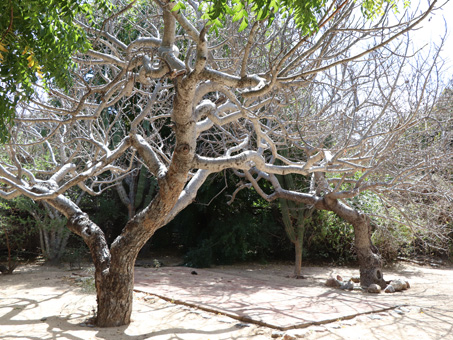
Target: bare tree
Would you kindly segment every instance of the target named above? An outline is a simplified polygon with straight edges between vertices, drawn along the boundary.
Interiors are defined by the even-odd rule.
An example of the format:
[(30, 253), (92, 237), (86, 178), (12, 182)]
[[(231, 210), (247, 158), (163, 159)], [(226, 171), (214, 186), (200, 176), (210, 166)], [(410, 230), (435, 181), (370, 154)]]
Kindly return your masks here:
[[(185, 11), (171, 11), (175, 3), (166, 0), (140, 6), (133, 4), (94, 26), (80, 18), (80, 24), (92, 40), (92, 49), (75, 57), (74, 84), (67, 94), (53, 87), (46, 101), (36, 98), (17, 119), (0, 164), (0, 196), (7, 199), (22, 195), (48, 203), (68, 218), (68, 228), (83, 238), (90, 250), (94, 262), (98, 307), (95, 323), (100, 326), (116, 326), (130, 323), (135, 259), (148, 239), (194, 199), (197, 191), (210, 174), (232, 168), (238, 177), (238, 190), (253, 186), (260, 195), (270, 201), (281, 198), (303, 203), (312, 208), (332, 211), (353, 225), (362, 284), (383, 283), (380, 258), (371, 243), (369, 218), (348, 201), (366, 191), (374, 191), (384, 200), (396, 193), (417, 190), (418, 184), (436, 183), (430, 171), (451, 159), (451, 151), (445, 151), (442, 138), (422, 149), (408, 140), (414, 128), (424, 123), (432, 110), (438, 88), (431, 88), (435, 60), (425, 60), (413, 67), (403, 38), (433, 10), (436, 2), (417, 15), (402, 14), (399, 20), (389, 20), (393, 13), (390, 8), (374, 21), (364, 20), (354, 2), (345, 1), (318, 18), (320, 30), (302, 37), (292, 18), (276, 17), (272, 24), (251, 21), (247, 29), (238, 33), (239, 23), (228, 22), (218, 33), (212, 32), (203, 20), (196, 1), (190, 1)], [(157, 180), (158, 189), (150, 204), (131, 218), (110, 246), (103, 232), (65, 193), (75, 185), (96, 196), (134, 171), (136, 162), (144, 165)], [(288, 174), (312, 176), (310, 189), (290, 190), (282, 188), (276, 176)], [(261, 186), (266, 180), (271, 186)]]

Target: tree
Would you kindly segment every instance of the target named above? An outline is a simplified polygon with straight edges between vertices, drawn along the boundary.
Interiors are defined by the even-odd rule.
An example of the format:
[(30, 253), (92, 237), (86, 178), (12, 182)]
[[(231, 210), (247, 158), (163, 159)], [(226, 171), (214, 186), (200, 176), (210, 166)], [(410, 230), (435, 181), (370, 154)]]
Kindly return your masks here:
[(64, 254), (71, 233), (65, 228), (66, 220), (59, 212), (44, 202), (34, 202), (31, 200), (24, 198), (17, 198), (18, 202), (18, 206), (21, 210), (26, 211), (34, 218), (36, 226), (39, 232), (40, 249), (44, 258), (52, 263), (58, 263)]
[[(293, 243), (295, 251), (295, 255), (294, 278), (303, 278), (301, 271), (302, 263), (302, 258), (303, 244), (306, 224), (311, 223), (311, 216), (314, 210), (311, 208), (299, 203), (289, 200), (283, 198), (279, 200), (280, 202), (280, 208), (286, 233), (291, 242)], [(279, 181), (284, 189), (291, 190), (296, 190), (301, 188), (301, 185), (296, 186), (294, 182), (293, 176), (289, 174), (281, 177)]]
[(65, 0), (24, 0), (20, 1), (4, 0), (0, 5), (0, 12), (5, 14), (0, 17), (0, 144), (8, 139), (7, 125), (11, 124), (19, 101), (28, 100), (34, 91), (33, 84), (40, 79), (45, 83), (55, 83), (64, 89), (71, 85), (70, 70), (72, 66), (71, 59), (72, 55), (78, 51), (89, 49), (89, 43), (83, 30), (75, 24), (74, 19), (78, 14), (91, 15), (92, 11), (92, 3), (98, 4), (106, 13), (109, 9), (108, 2), (103, 0), (89, 1)]
[[(326, 11), (316, 15), (318, 30), (303, 35), (290, 13), (285, 17), (277, 12), (272, 22), (250, 20), (248, 27), (239, 32), (240, 23), (226, 20), (224, 26), (210, 32), (195, 1), (190, 1), (186, 9), (175, 10), (176, 3), (164, 1), (126, 6), (106, 24), (80, 19), (77, 23), (92, 41), (92, 48), (72, 58), (77, 65), (71, 87), (65, 92), (50, 86), (48, 100), (35, 97), (16, 118), (0, 164), (0, 196), (7, 199), (22, 195), (51, 205), (68, 219), (68, 228), (81, 237), (89, 247), (94, 263), (98, 307), (95, 323), (100, 326), (116, 326), (130, 323), (135, 258), (147, 240), (192, 201), (208, 175), (226, 169), (233, 169), (238, 178), (238, 190), (253, 187), (265, 200), (286, 199), (302, 203), (314, 209), (332, 211), (353, 225), (362, 284), (383, 283), (380, 258), (370, 240), (370, 218), (348, 201), (365, 191), (375, 191), (383, 200), (397, 192), (416, 190), (419, 183), (436, 185), (430, 170), (451, 161), (451, 154), (445, 150), (445, 139), (439, 138), (418, 150), (408, 142), (412, 129), (424, 123), (431, 113), (438, 90), (431, 82), (436, 58), (411, 65), (403, 38), (433, 10), (436, 2), (421, 14), (389, 24), (392, 8), (384, 8), (382, 15), (370, 21), (364, 20), (357, 3), (346, 1), (336, 7), (336, 2), (325, 4)], [(130, 219), (118, 237), (109, 245), (103, 232), (65, 193), (74, 185), (95, 196), (134, 171), (135, 161), (143, 164), (157, 181), (158, 189), (149, 204)], [(283, 189), (276, 176), (288, 174), (311, 176), (310, 191)], [(280, 150), (297, 149), (304, 160), (282, 156)]]

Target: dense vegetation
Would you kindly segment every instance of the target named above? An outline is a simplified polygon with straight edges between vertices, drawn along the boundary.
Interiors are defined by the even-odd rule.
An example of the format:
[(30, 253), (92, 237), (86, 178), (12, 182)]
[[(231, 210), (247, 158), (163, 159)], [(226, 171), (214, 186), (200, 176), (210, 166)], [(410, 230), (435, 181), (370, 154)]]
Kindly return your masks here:
[[(235, 185), (222, 175), (215, 175), (201, 187), (195, 202), (184, 210), (165, 228), (159, 229), (141, 253), (143, 259), (152, 259), (162, 252), (170, 252), (182, 258), (181, 264), (197, 267), (208, 267), (212, 265), (229, 264), (245, 261), (294, 261), (294, 248), (286, 233), (279, 203), (268, 203), (252, 190), (240, 192), (231, 205), (225, 205), (231, 190), (223, 190), (226, 184)], [(14, 261), (35, 260), (46, 255), (39, 242), (39, 233), (42, 227), (52, 228), (52, 221), (41, 208), (44, 219), (36, 220), (29, 212), (30, 199), (19, 198), (12, 201), (1, 201), (0, 210), (0, 262), (7, 262), (8, 248)], [(326, 263), (340, 265), (354, 264), (356, 260), (353, 243), (354, 239), (353, 228), (331, 212), (315, 211), (305, 222), (303, 241), (303, 260), (312, 263)], [(436, 236), (412, 232), (409, 227), (377, 218), (374, 222), (373, 241), (388, 264), (394, 261), (400, 256), (407, 257), (425, 256), (438, 258), (449, 261), (453, 251), (453, 225), (451, 221), (445, 221), (445, 234)], [(127, 209), (121, 201), (116, 191), (112, 189), (100, 197), (83, 196), (82, 205), (98, 224), (102, 226), (110, 242), (117, 236), (128, 217)], [(78, 237), (72, 234), (59, 261), (73, 263), (89, 259), (88, 250)], [(370, 194), (358, 198), (368, 202), (369, 213), (378, 213), (384, 207)], [(57, 227), (64, 231), (66, 222), (60, 223)], [(34, 209), (40, 208), (34, 204)]]

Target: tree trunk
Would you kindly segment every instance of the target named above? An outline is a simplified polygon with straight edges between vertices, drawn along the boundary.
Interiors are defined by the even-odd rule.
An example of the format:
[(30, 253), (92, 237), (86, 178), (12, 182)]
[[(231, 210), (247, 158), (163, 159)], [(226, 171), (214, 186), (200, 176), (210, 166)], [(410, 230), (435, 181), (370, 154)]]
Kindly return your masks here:
[[(134, 274), (134, 266), (136, 258), (140, 250), (158, 228), (164, 225), (168, 214), (177, 201), (186, 181), (186, 177), (179, 176), (172, 163), (166, 177), (161, 179), (159, 183), (159, 192), (150, 205), (128, 221), (121, 234), (115, 240), (109, 248), (102, 230), (90, 220), (87, 214), (78, 211), (68, 219), (68, 228), (82, 237), (89, 248), (95, 267), (95, 281), (97, 296), (97, 314), (92, 321), (96, 325), (102, 327), (111, 327), (129, 324), (131, 318), (133, 298)], [(178, 157), (179, 150), (174, 151), (174, 157)]]
[(295, 252), (295, 258), (294, 277), (296, 278), (300, 278), (302, 277), (301, 273), (302, 259), (302, 240), (298, 239), (294, 242)]
[(131, 319), (133, 300), (134, 272), (134, 261), (122, 261), (120, 265), (111, 266), (116, 269), (111, 268), (107, 275), (98, 272), (96, 276), (97, 306), (97, 314), (94, 321), (97, 326), (104, 327), (114, 327), (129, 324)]
[(364, 214), (344, 204), (337, 200), (328, 199), (324, 199), (325, 208), (334, 212), (353, 226), (355, 237), (355, 247), (358, 259), (360, 271), (360, 282), (363, 287), (367, 287), (372, 284), (377, 284), (383, 288), (385, 288), (386, 284), (383, 277), (382, 266), (382, 261), (377, 251), (377, 248), (372, 244), (371, 237), (371, 230), (370, 219)]
[(128, 218), (129, 220), (135, 216), (135, 200), (134, 200), (129, 204), (127, 205), (128, 211)]
[(354, 224), (355, 246), (359, 263), (360, 273), (360, 281), (362, 286), (367, 287), (372, 284), (377, 284), (383, 289), (387, 286), (383, 277), (382, 268), (382, 260), (371, 240), (371, 227), (369, 223), (369, 218), (363, 217), (361, 223), (360, 221)]
[(85, 213), (80, 212), (76, 214), (68, 220), (68, 228), (81, 236), (89, 247), (95, 268), (95, 282), (97, 297), (97, 311), (95, 317), (90, 321), (94, 324), (101, 327), (114, 327), (129, 324), (131, 319), (133, 300), (134, 274), (134, 265), (138, 253), (146, 241), (151, 237), (155, 230), (151, 228), (147, 230), (138, 227), (144, 223), (144, 218), (136, 218), (128, 222), (125, 228), (130, 234), (124, 233), (115, 240), (109, 249), (105, 236), (101, 229), (94, 223), (89, 218)]

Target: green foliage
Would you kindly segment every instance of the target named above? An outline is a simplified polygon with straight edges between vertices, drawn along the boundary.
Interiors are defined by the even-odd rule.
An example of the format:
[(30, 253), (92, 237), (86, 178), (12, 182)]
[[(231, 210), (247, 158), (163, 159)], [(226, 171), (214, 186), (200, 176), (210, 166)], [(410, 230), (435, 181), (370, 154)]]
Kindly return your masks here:
[(19, 101), (27, 101), (34, 92), (34, 86), (41, 78), (44, 84), (52, 82), (61, 88), (66, 89), (71, 85), (71, 79), (70, 72), (73, 66), (71, 59), (74, 52), (87, 50), (90, 46), (82, 29), (73, 20), (79, 15), (91, 16), (95, 4), (104, 11), (108, 11), (112, 7), (107, 0), (86, 1), (70, 0), (5, 0), (0, 3), (0, 66), (0, 144), (8, 140), (7, 126), (13, 122), (16, 107)]
[(309, 253), (308, 255), (311, 259), (320, 260), (328, 260), (340, 265), (356, 261), (356, 256), (353, 249), (354, 241), (354, 231), (352, 226), (345, 222), (332, 212), (328, 211), (318, 211), (313, 216), (313, 222), (306, 234), (306, 242)]
[(30, 214), (34, 218), (33, 222), (34, 226), (39, 230), (40, 236), (40, 242), (41, 252), (47, 261), (57, 263), (60, 259), (65, 249), (66, 245), (71, 233), (66, 227), (67, 219), (55, 210), (48, 206), (45, 209), (45, 203), (38, 203), (24, 196), (20, 196), (14, 200), (17, 202), (17, 208)]
[(291, 247), (284, 234), (283, 228), (277, 224), (275, 217), (279, 215), (275, 208), (265, 201), (253, 190), (244, 190), (240, 191), (231, 205), (226, 204), (227, 198), (224, 194), (220, 194), (225, 187), (226, 181), (230, 189), (234, 187), (233, 177), (227, 173), (226, 177), (218, 174), (209, 178), (198, 192), (196, 201), (185, 209), (172, 221), (166, 226), (155, 233), (150, 241), (153, 248), (165, 248), (170, 247), (179, 249), (187, 254), (185, 260), (185, 264), (197, 267), (207, 267), (213, 264), (226, 264), (238, 261), (257, 260), (263, 260), (282, 252), (282, 246), (276, 244), (282, 240), (286, 243), (286, 248)]
[(208, 237), (204, 239), (194, 248), (190, 249), (185, 258), (185, 261), (188, 266), (199, 267), (208, 267), (213, 264), (231, 264), (237, 262), (252, 260), (263, 260), (271, 251), (271, 235), (278, 227), (273, 221), (268, 211), (262, 211), (256, 214), (245, 213), (233, 214), (234, 218), (214, 220), (210, 222), (206, 231), (212, 231)]
[(148, 169), (144, 166), (142, 166), (139, 175), (138, 181), (136, 187), (136, 193), (134, 203), (136, 209), (142, 209), (148, 205), (156, 194), (157, 186), (157, 180), (155, 177), (151, 177)]
[(399, 254), (400, 256), (403, 245), (411, 243), (411, 238), (410, 233), (406, 232), (405, 227), (392, 226), (387, 228), (377, 228), (373, 233), (371, 238), (373, 243), (378, 249), (380, 254), (386, 263), (390, 263), (395, 261)]
[(104, 232), (110, 244), (121, 232), (128, 219), (128, 215), (127, 210), (119, 199), (115, 191), (113, 190), (109, 190), (102, 195), (102, 197), (91, 197), (85, 196), (85, 198), (81, 204), (81, 208), (89, 214), (91, 218)]
[[(201, 10), (205, 13), (203, 18), (208, 19), (212, 29), (218, 33), (218, 29), (223, 27), (223, 23), (227, 17), (231, 17), (233, 21), (241, 21), (239, 31), (243, 30), (248, 26), (249, 22), (252, 18), (257, 21), (269, 20), (269, 25), (278, 15), (285, 19), (289, 14), (293, 15), (297, 26), (305, 36), (311, 34), (319, 29), (319, 25), (325, 21), (320, 21), (320, 18), (327, 19), (341, 6), (348, 2), (346, 1), (332, 5), (328, 0), (206, 0), (201, 5)], [(363, 16), (368, 19), (372, 19), (382, 14), (384, 6), (390, 5), (398, 12), (397, 0), (360, 0), (361, 8)], [(185, 9), (184, 3), (180, 0), (174, 8), (174, 10), (180, 10)], [(409, 1), (405, 0), (404, 7), (409, 6)]]
[(215, 264), (213, 252), (215, 246), (210, 238), (205, 240), (202, 240), (200, 244), (196, 247), (190, 249), (185, 256), (184, 260), (186, 265), (190, 267), (201, 268), (206, 268), (210, 267), (214, 262)]
[(419, 257), (440, 258), (451, 261), (453, 252), (453, 224), (451, 223), (446, 225), (442, 234), (437, 234), (433, 235), (429, 230), (423, 230), (412, 233), (409, 242), (399, 242), (398, 246), (398, 255), (404, 257), (415, 258)]
[(1, 251), (4, 256), (8, 251), (8, 256), (17, 260), (29, 255), (29, 250), (35, 246), (34, 241), (36, 238), (36, 231), (34, 227), (33, 219), (25, 212), (17, 207), (17, 199), (9, 201), (0, 200), (0, 245), (4, 246)]

